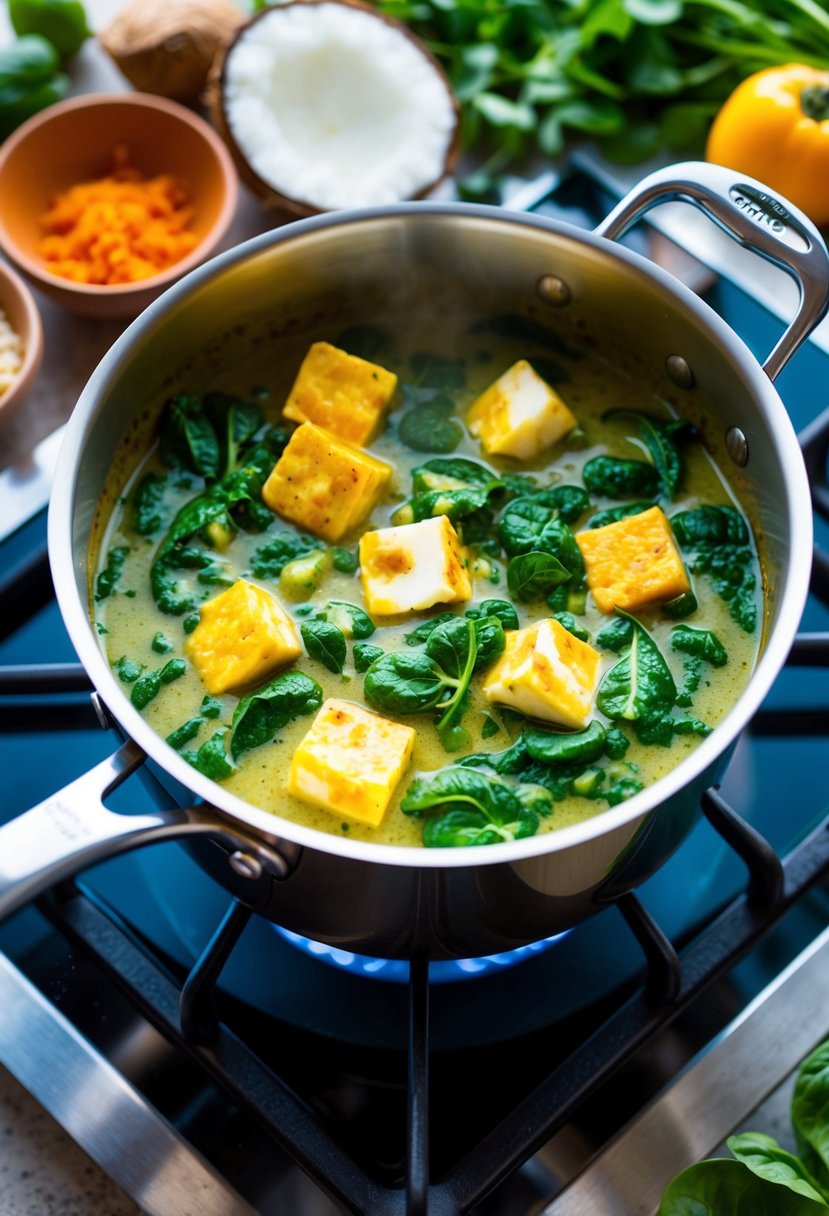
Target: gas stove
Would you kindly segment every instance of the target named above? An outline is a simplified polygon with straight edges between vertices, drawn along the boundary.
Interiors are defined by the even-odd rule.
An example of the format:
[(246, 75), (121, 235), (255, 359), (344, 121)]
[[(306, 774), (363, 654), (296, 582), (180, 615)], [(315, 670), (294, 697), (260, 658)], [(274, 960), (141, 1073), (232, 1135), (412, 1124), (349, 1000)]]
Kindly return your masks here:
[[(829, 382), (829, 355), (812, 342), (780, 378), (779, 389), (802, 436), (819, 519), (812, 593), (789, 663), (738, 749), (722, 787), (705, 796), (701, 822), (673, 858), (639, 890), (560, 938), (509, 956), (456, 964), (389, 964), (295, 939), (236, 904), (176, 845), (155, 845), (88, 871), (0, 926), (0, 1060), (150, 1215), (163, 1216), (354, 1212), (411, 1216), (652, 1213), (667, 1178), (716, 1144), (829, 1030), (826, 999), (829, 847), (825, 766), (829, 713), (823, 670), (829, 663), (829, 498), (826, 481), (829, 420), (821, 387)], [(45, 513), (37, 507), (56, 443), (51, 440), (28, 480), (1, 478), (6, 535), (0, 546), (0, 751), (5, 791), (0, 820), (18, 814), (112, 753), (114, 738), (104, 707), (95, 705), (54, 603), (45, 550)], [(739, 285), (720, 274), (705, 295), (760, 356), (773, 346), (781, 324)], [(537, 210), (588, 225), (609, 209), (595, 175), (576, 172), (535, 192)], [(113, 796), (113, 807), (134, 813), (169, 804), (169, 795), (145, 764)], [(703, 1108), (702, 1129), (689, 1117)]]

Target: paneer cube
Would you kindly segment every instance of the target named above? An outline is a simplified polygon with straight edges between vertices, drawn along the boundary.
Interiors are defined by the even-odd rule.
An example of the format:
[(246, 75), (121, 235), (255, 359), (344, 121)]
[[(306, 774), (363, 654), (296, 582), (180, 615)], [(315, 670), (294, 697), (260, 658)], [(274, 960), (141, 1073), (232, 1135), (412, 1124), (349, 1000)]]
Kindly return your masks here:
[(331, 698), (324, 702), (310, 730), (294, 752), (287, 784), (288, 793), (333, 813), (376, 827), (382, 822), (411, 756), (416, 733), (414, 729), (389, 720), (348, 701)]
[(576, 538), (584, 560), (588, 585), (601, 612), (612, 613), (615, 607), (630, 611), (673, 599), (690, 590), (689, 579), (666, 517), (659, 507), (652, 507), (640, 513), (602, 527), (577, 533)]
[(458, 535), (447, 516), (437, 516), (420, 522), (368, 532), (360, 540), (361, 577), (368, 613), (379, 615), (393, 615), (429, 608), (437, 604), (450, 604), (471, 599), (472, 590)]
[(276, 669), (294, 661), (303, 653), (294, 623), (271, 592), (240, 578), (236, 583), (201, 606), (199, 623), (187, 639), (185, 649), (208, 692), (215, 695), (238, 690), (266, 678)]
[(495, 455), (507, 455), (522, 459), (532, 458), (558, 441), (577, 425), (577, 420), (558, 393), (543, 380), (526, 360), (519, 360), (491, 385), (473, 404), (467, 416), (470, 433), (480, 438), (487, 453)]
[(296, 429), (263, 488), (262, 497), (272, 510), (304, 529), (330, 542), (338, 540), (370, 514), (389, 482), (392, 470), (388, 464), (349, 444), (309, 421)]
[(506, 632), (506, 650), (485, 676), (483, 690), (490, 702), (515, 709), (529, 717), (576, 729), (584, 728), (590, 720), (597, 680), (600, 655), (591, 646), (575, 637), (556, 620), (547, 618), (521, 629)]
[(316, 342), (310, 348), (298, 372), (284, 409), (285, 417), (300, 422), (311, 421), (340, 437), (358, 446), (363, 446), (372, 438), (397, 386), (397, 376), (378, 365), (343, 351), (326, 342)]

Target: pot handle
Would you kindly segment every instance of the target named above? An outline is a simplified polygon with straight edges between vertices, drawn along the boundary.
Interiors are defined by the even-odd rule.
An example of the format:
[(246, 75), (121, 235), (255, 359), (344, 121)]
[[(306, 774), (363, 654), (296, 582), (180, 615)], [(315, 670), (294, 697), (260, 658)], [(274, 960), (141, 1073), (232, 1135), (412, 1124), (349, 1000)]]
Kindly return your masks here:
[(670, 201), (682, 201), (694, 205), (739, 243), (790, 274), (799, 285), (800, 299), (796, 315), (762, 366), (772, 382), (798, 348), (829, 310), (829, 252), (818, 230), (806, 216), (789, 202), (772, 195), (762, 183), (721, 166), (702, 162), (687, 162), (668, 166), (645, 177), (610, 213), (595, 230), (597, 235), (616, 240), (642, 215), (656, 205)]
[(233, 826), (208, 804), (140, 815), (114, 813), (103, 806), (103, 800), (146, 760), (146, 754), (134, 741), (128, 741), (114, 754), (41, 803), (0, 828), (0, 921), (56, 883), (73, 876), (78, 871), (142, 845), (193, 835), (209, 835), (231, 849), (237, 860), (236, 873), (253, 877), (266, 872), (277, 878), (285, 878), (292, 868), (279, 851)]

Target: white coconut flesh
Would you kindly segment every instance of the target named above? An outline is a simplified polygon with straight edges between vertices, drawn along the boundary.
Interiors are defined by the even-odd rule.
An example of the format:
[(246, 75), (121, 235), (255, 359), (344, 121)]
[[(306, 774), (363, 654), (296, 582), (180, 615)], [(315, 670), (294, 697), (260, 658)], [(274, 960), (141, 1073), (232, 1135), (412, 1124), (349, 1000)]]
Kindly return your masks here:
[(373, 14), (341, 3), (276, 6), (251, 23), (232, 46), (223, 67), (223, 114), (238, 149), (254, 173), (276, 192), (323, 210), (391, 202), (416, 196), (442, 177), (457, 122), (452, 98), (442, 74), (406, 33)]

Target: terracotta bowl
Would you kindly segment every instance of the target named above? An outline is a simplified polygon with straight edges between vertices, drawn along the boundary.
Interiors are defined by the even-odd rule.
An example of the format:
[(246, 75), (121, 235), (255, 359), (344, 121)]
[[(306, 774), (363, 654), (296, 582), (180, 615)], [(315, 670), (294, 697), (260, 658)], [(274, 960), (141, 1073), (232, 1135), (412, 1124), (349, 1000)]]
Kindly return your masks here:
[(43, 333), (40, 315), (32, 294), (22, 279), (11, 269), (0, 261), (0, 305), (10, 325), (22, 339), (23, 355), (20, 368), (15, 378), (6, 391), (0, 394), (0, 424), (7, 420), (16, 407), (26, 399), (35, 383), (43, 355)]
[[(178, 104), (145, 93), (88, 94), (53, 105), (23, 124), (0, 147), (0, 246), (11, 260), (37, 287), (67, 309), (87, 316), (134, 317), (166, 287), (213, 254), (234, 216), (239, 185), (233, 163), (221, 139), (204, 120)], [(77, 183), (105, 176), (111, 170), (113, 150), (121, 143), (128, 147), (131, 163), (147, 177), (167, 172), (182, 180), (188, 188), (194, 210), (191, 228), (199, 239), (192, 252), (161, 273), (134, 283), (108, 286), (79, 284), (52, 274), (36, 249), (42, 235), (39, 219), (56, 194)]]

